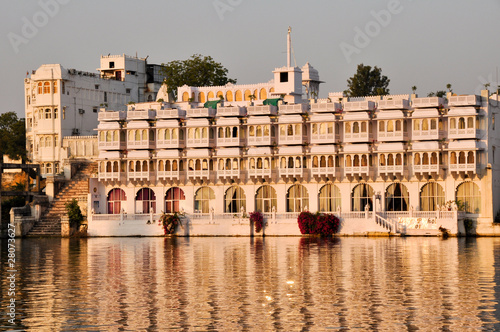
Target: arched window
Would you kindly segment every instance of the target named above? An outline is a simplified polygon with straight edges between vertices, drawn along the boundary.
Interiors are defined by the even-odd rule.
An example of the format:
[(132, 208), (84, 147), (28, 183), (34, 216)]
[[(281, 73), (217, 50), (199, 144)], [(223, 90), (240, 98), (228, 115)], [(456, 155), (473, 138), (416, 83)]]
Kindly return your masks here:
[(54, 81), (53, 86), (53, 92), (54, 94), (58, 93), (58, 85), (57, 81)]
[(232, 186), (226, 191), (225, 198), (225, 213), (237, 213), (241, 212), (242, 207), (246, 212), (246, 197), (244, 192), (242, 188), (238, 186)]
[(200, 92), (198, 96), (198, 99), (200, 103), (205, 103), (206, 99), (205, 101), (205, 96), (204, 92)]
[(118, 214), (121, 212), (122, 206), (122, 202), (125, 202), (127, 198), (125, 192), (121, 189), (117, 188), (113, 188), (108, 194), (107, 199), (107, 213), (110, 214)]
[(39, 82), (37, 85), (38, 89), (36, 90), (38, 90), (37, 93), (39, 94), (43, 94), (43, 86), (42, 82)]
[(165, 213), (171, 213), (180, 212), (180, 201), (181, 201), (185, 200), (185, 196), (183, 190), (177, 187), (173, 187), (169, 189), (168, 189), (165, 196)]
[(358, 122), (354, 122), (353, 125), (353, 133), (359, 133), (359, 124)]
[(233, 95), (232, 91), (227, 91), (226, 94), (226, 100), (229, 101), (233, 101)]
[(463, 205), (463, 207), (467, 213), (471, 213), (478, 214), (480, 213), (481, 201), (481, 196), (479, 186), (473, 182), (464, 182), (457, 187), (456, 192), (456, 201), (459, 207)]
[(455, 118), (451, 118), (450, 121), (450, 129), (456, 129), (456, 120)]
[(341, 195), (340, 191), (338, 187), (332, 184), (327, 184), (320, 189), (319, 194), (319, 212), (333, 212), (337, 210), (337, 208), (341, 206)]
[(189, 99), (189, 94), (188, 92), (184, 92), (182, 95), (182, 100), (183, 102), (187, 102)]
[(393, 132), (394, 130), (394, 123), (391, 119), (389, 122), (388, 120), (387, 128), (387, 132)]
[(149, 188), (143, 188), (138, 191), (138, 192), (136, 196), (136, 213), (155, 213), (156, 209), (156, 198), (155, 194), (153, 190)]
[(222, 91), (218, 91), (216, 95), (217, 95), (217, 98), (222, 99), (224, 99), (224, 95)]
[(351, 125), (348, 121), (346, 124), (345, 122), (345, 132), (347, 133), (351, 133)]
[(214, 93), (215, 92), (212, 91), (208, 92), (207, 99), (208, 100), (213, 99), (214, 97)]
[(468, 128), (474, 128), (474, 121), (473, 117), (468, 117), (467, 122), (468, 122), (467, 124)]
[(385, 126), (384, 121), (380, 121), (379, 124), (379, 132), (384, 132), (385, 130)]
[(50, 82), (44, 82), (43, 87), (43, 93), (46, 94), (50, 94)]
[(414, 130), (419, 131), (420, 131), (420, 122), (421, 120), (416, 119), (418, 120), (413, 120), (414, 122)]
[(374, 192), (372, 187), (367, 184), (359, 184), (353, 189), (352, 196), (352, 208), (351, 206), (352, 211), (364, 211), (366, 206), (368, 205), (369, 211), (373, 211), (373, 196)]
[(245, 90), (244, 96), (244, 100), (246, 101), (250, 101), (250, 99), (251, 91), (249, 90)]
[(297, 184), (290, 187), (287, 193), (287, 212), (301, 212), (305, 210), (309, 206), (308, 193), (306, 188), (303, 185)]
[(460, 119), (459, 117), (458, 128), (459, 129), (465, 129), (465, 120), (462, 116)]
[(260, 91), (259, 95), (259, 99), (262, 100), (268, 99), (267, 98), (267, 93), (265, 89), (263, 87)]
[(396, 123), (396, 131), (400, 132), (402, 130), (401, 121), (402, 120), (397, 120)]
[(237, 90), (235, 94), (235, 101), (242, 101), (242, 94), (241, 90)]
[(435, 182), (426, 183), (422, 188), (420, 192), (420, 211), (434, 211), (438, 210), (438, 206), (443, 206), (445, 203), (445, 194), (443, 189), (441, 185)]
[(195, 213), (209, 213), (210, 211), (211, 205), (213, 204), (213, 200), (215, 200), (215, 196), (214, 192), (211, 188), (207, 187), (201, 187), (195, 192), (194, 209)]
[(269, 185), (265, 185), (258, 188), (256, 193), (255, 204), (256, 210), (264, 213), (268, 213), (272, 212), (274, 206), (276, 212), (277, 206), (277, 197), (275, 189)]
[(475, 162), (474, 153), (471, 151), (468, 152), (467, 160), (467, 164), (474, 164)]
[(408, 211), (409, 199), (409, 195), (406, 186), (400, 183), (392, 183), (387, 189), (385, 195), (386, 211)]

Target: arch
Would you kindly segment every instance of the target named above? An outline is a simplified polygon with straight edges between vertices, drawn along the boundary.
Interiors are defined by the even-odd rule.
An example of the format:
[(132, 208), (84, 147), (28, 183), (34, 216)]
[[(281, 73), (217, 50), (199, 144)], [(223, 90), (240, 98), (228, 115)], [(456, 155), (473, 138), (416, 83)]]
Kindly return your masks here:
[(458, 129), (466, 129), (465, 124), (465, 119), (462, 117), (460, 117), (458, 123)]
[(110, 190), (107, 196), (107, 213), (110, 214), (118, 214), (121, 212), (122, 206), (122, 202), (124, 202), (127, 200), (125, 192), (121, 189), (119, 188), (115, 188)]
[(467, 164), (473, 164), (475, 163), (475, 159), (474, 152), (470, 151), (469, 151), (467, 155)]
[(264, 213), (268, 213), (272, 212), (274, 207), (275, 212), (277, 208), (277, 199), (276, 190), (270, 185), (263, 185), (257, 189), (255, 198), (255, 202), (256, 210)]
[(198, 96), (198, 101), (201, 103), (205, 103), (206, 101), (205, 97), (205, 93), (204, 92), (200, 92)]
[(194, 209), (195, 213), (209, 213), (212, 206), (215, 199), (215, 195), (213, 189), (209, 187), (202, 187), (197, 190), (195, 194), (194, 205)]
[(364, 183), (356, 186), (353, 190), (351, 196), (351, 211), (364, 211), (366, 206), (368, 205), (369, 211), (373, 211), (373, 196), (374, 192), (372, 187), (369, 185)]
[(251, 91), (249, 90), (245, 90), (244, 96), (244, 100), (246, 101), (250, 101), (250, 99)]
[(229, 101), (233, 101), (233, 95), (232, 91), (227, 91), (226, 94), (226, 100)]
[(429, 124), (427, 119), (423, 119), (422, 122), (422, 131), (428, 131), (429, 129)]
[(242, 101), (242, 94), (241, 90), (237, 90), (235, 94), (235, 101)]
[(354, 122), (353, 125), (353, 133), (359, 133), (360, 129), (359, 127), (359, 123), (358, 122)]
[(264, 100), (267, 99), (267, 91), (263, 88), (262, 88), (259, 93), (259, 98), (260, 100)]
[(238, 186), (232, 186), (226, 191), (225, 196), (225, 205), (224, 209), (225, 213), (237, 213), (241, 212), (242, 207), (245, 212), (246, 210), (246, 196), (242, 188)]
[(387, 187), (385, 194), (386, 211), (408, 211), (409, 199), (409, 194), (406, 186), (400, 183), (393, 183)]
[(456, 201), (458, 206), (462, 208), (465, 212), (469, 213), (478, 214), (481, 212), (481, 198), (480, 189), (478, 185), (474, 182), (468, 181), (469, 182), (464, 182), (457, 186), (456, 193)]
[(435, 182), (429, 182), (422, 186), (420, 193), (420, 211), (437, 211), (439, 206), (444, 206), (445, 202), (445, 194), (442, 186)]
[(136, 213), (155, 213), (156, 209), (156, 196), (153, 190), (149, 188), (142, 188), (137, 192), (136, 197)]
[(290, 187), (287, 192), (287, 212), (301, 212), (309, 206), (308, 191), (304, 186), (299, 184), (295, 184)]
[(207, 96), (207, 100), (214, 99), (214, 93), (213, 91), (209, 91)]
[(393, 132), (394, 130), (394, 122), (391, 120), (389, 120), (387, 124), (387, 132)]
[(350, 122), (346, 122), (345, 125), (345, 133), (351, 133), (351, 126)]
[(385, 132), (385, 121), (379, 121), (379, 132)]
[(330, 184), (326, 184), (320, 189), (319, 194), (319, 204), (318, 211), (323, 212), (333, 212), (337, 211), (337, 209), (341, 207), (341, 196), (340, 189), (336, 185)]
[(414, 130), (416, 131), (420, 131), (420, 124), (421, 120), (417, 119), (412, 121), (414, 121)]
[(472, 117), (468, 117), (467, 120), (467, 126), (469, 129), (474, 128), (474, 118)]
[(39, 94), (43, 94), (43, 84), (42, 82), (37, 82), (39, 83), (37, 85), (38, 89), (37, 93)]
[(165, 196), (165, 213), (176, 213), (181, 211), (180, 205), (181, 201), (185, 201), (185, 195), (183, 191), (183, 190), (177, 187), (173, 187), (169, 189), (168, 189)]
[(189, 93), (187, 92), (183, 92), (182, 96), (182, 100), (183, 102), (187, 102), (188, 101), (190, 97), (189, 98)]
[(456, 129), (456, 119), (454, 118), (450, 118), (450, 129)]
[(217, 98), (222, 99), (224, 99), (224, 95), (222, 91), (217, 91), (217, 95), (216, 93)]
[(43, 87), (43, 94), (50, 94), (50, 82), (44, 82)]

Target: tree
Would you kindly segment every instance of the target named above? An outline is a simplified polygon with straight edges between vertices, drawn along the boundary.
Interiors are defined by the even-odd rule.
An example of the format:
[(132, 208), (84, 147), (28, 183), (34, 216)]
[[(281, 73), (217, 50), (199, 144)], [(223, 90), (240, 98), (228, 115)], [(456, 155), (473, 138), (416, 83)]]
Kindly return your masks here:
[(25, 120), (24, 118), (18, 119), (16, 113), (12, 112), (7, 112), (0, 115), (0, 158), (3, 159), (3, 155), (7, 155), (9, 158), (26, 160), (26, 135)]
[(221, 64), (214, 61), (212, 57), (208, 56), (203, 56), (199, 54), (193, 54), (190, 59), (182, 60), (175, 60), (162, 65), (161, 73), (166, 76), (164, 82), (168, 87), (168, 93), (172, 93), (176, 99), (177, 97), (177, 88), (184, 85), (193, 86), (214, 86), (225, 85), (228, 83), (236, 83), (236, 79), (232, 79), (227, 77), (228, 70)]
[(348, 85), (348, 89), (343, 92), (350, 97), (356, 97), (380, 95), (386, 95), (390, 93), (388, 87), (390, 80), (386, 75), (382, 75), (382, 70), (376, 66), (372, 68), (371, 66), (366, 66), (360, 63), (357, 68), (357, 72), (350, 78), (347, 81)]
[(433, 92), (428, 93), (427, 97), (445, 97), (446, 95), (446, 91), (442, 90), (437, 90), (439, 91)]
[(68, 216), (70, 224), (73, 227), (79, 228), (84, 218), (83, 216), (77, 200), (73, 198), (71, 201), (66, 203), (65, 206)]

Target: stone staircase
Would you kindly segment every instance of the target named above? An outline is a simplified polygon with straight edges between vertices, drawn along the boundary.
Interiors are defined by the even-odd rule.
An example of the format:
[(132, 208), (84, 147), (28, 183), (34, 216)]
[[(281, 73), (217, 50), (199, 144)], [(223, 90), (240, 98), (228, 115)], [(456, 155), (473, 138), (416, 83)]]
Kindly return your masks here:
[(67, 214), (65, 207), (66, 203), (70, 202), (73, 198), (84, 197), (86, 198), (88, 193), (88, 180), (92, 174), (97, 170), (97, 163), (85, 163), (87, 164), (82, 164), (77, 172), (70, 181), (69, 180), (55, 197), (46, 213), (42, 217), (40, 221), (36, 224), (27, 235), (29, 237), (56, 236), (61, 236), (61, 217)]

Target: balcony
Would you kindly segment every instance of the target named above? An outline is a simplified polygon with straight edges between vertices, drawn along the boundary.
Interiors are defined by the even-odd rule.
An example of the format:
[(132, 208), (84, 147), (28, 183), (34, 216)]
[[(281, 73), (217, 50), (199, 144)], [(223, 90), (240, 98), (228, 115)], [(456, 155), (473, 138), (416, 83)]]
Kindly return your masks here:
[(109, 142), (103, 141), (99, 141), (98, 145), (98, 149), (101, 150), (125, 150), (127, 147), (127, 142), (123, 141), (113, 141)]
[(310, 143), (315, 144), (331, 144), (331, 143), (336, 141), (336, 139), (339, 139), (339, 135), (335, 135), (334, 133), (329, 133), (331, 134), (312, 134), (311, 137)]
[(319, 177), (321, 176), (332, 177), (336, 177), (336, 171), (335, 167), (313, 167), (310, 169), (312, 177), (313, 176)]
[(439, 165), (437, 164), (426, 164), (422, 165), (413, 165), (413, 172), (416, 173), (438, 173), (439, 171)]
[(249, 136), (247, 139), (248, 145), (251, 146), (269, 146), (276, 142), (276, 140), (274, 137), (268, 136), (263, 136), (259, 137), (253, 136)]
[(339, 103), (335, 103), (331, 102), (333, 103), (319, 103), (311, 104), (311, 112), (316, 113), (323, 113), (321, 112), (333, 113), (341, 109), (342, 107), (343, 106)]
[(186, 111), (173, 108), (175, 109), (168, 109), (158, 110), (156, 114), (157, 119), (172, 119), (185, 118), (186, 114)]
[(231, 169), (229, 170), (218, 170), (217, 173), (217, 177), (220, 178), (240, 178), (241, 174), (241, 171), (238, 169)]
[(426, 97), (424, 98), (415, 98), (413, 101), (413, 107), (416, 108), (421, 108), (438, 107), (442, 105), (444, 105), (444, 99), (440, 97)]
[(127, 180), (132, 181), (149, 181), (154, 182), (156, 177), (156, 176), (155, 172), (143, 171), (129, 171), (127, 174)]
[(181, 173), (178, 169), (177, 171), (158, 171), (157, 174), (158, 180), (168, 180), (172, 181), (173, 180), (180, 180), (181, 178)]
[(480, 130), (473, 128), (460, 129), (454, 128), (456, 129), (449, 129), (448, 132), (448, 138), (451, 139), (475, 139), (480, 137)]
[(302, 104), (281, 105), (279, 106), (279, 110), (280, 114), (302, 114), (307, 113), (309, 106), (308, 104), (304, 104), (300, 103)]
[(262, 105), (260, 106), (251, 106), (247, 107), (247, 113), (249, 116), (260, 115), (277, 115), (277, 107), (272, 105)]
[(388, 165), (380, 166), (379, 164), (378, 169), (379, 174), (403, 174), (404, 170), (404, 165)]
[(237, 146), (241, 146), (244, 144), (244, 140), (239, 138), (240, 137), (232, 137), (228, 138), (217, 138), (217, 147), (224, 147)]
[(156, 148), (161, 149), (177, 149), (184, 148), (184, 144), (185, 145), (183, 140), (176, 139), (172, 139), (170, 140), (157, 140), (156, 144)]
[(152, 110), (129, 110), (131, 111), (127, 111), (127, 120), (151, 120), (155, 119), (156, 115), (156, 111)]
[(480, 106), (481, 100), (480, 102), (480, 97), (476, 95), (467, 95), (465, 96), (451, 96), (448, 101), (448, 106)]
[(187, 174), (188, 179), (193, 179), (191, 180), (198, 179), (206, 179), (206, 180), (210, 179), (210, 170), (189, 170), (188, 169)]
[(409, 101), (405, 99), (397, 99), (395, 100), (382, 100), (378, 102), (378, 109), (382, 110), (401, 109), (409, 109), (410, 105), (409, 106)]
[(123, 111), (100, 111), (98, 114), (98, 121), (121, 121), (126, 119), (127, 118), (127, 114)]
[(433, 129), (431, 130), (413, 130), (412, 133), (412, 140), (438, 140), (440, 137), (440, 133), (444, 135), (444, 133), (439, 131), (438, 129)]
[(215, 147), (215, 139), (209, 138), (188, 138), (187, 141), (187, 147), (190, 148), (200, 147), (209, 148)]
[(344, 110), (347, 111), (366, 111), (373, 110), (375, 107), (375, 103), (372, 101), (359, 101), (355, 102), (348, 102), (344, 103)]
[(302, 168), (279, 168), (278, 171), (280, 177), (302, 177), (304, 173), (304, 169)]
[(280, 135), (279, 140), (279, 145), (292, 145), (303, 144), (305, 141), (306, 139), (307, 138), (301, 135), (293, 135), (287, 136), (289, 135), (283, 135), (285, 136)]
[(344, 168), (344, 172), (346, 176), (351, 176), (360, 175), (358, 176), (364, 175), (368, 176), (369, 174), (369, 166), (347, 166)]
[(142, 140), (138, 141), (127, 141), (127, 149), (131, 150), (136, 149), (155, 149), (155, 141), (145, 140)]
[(449, 166), (450, 172), (471, 172), (476, 173), (476, 164), (474, 163), (470, 163), (464, 164), (458, 163), (460, 164), (450, 164)]
[(217, 116), (226, 117), (241, 117), (246, 116), (247, 111), (246, 107), (233, 106), (231, 107), (219, 107), (217, 110)]
[(98, 177), (99, 181), (121, 182), (124, 181), (125, 175), (124, 173), (118, 172), (99, 172)]
[(344, 142), (352, 143), (357, 142), (364, 142), (366, 143), (371, 141), (372, 139), (372, 135), (371, 135), (367, 132), (361, 132), (359, 133), (345, 133), (344, 136)]
[(391, 132), (378, 132), (378, 141), (400, 141), (407, 140), (407, 135), (405, 135), (403, 131), (395, 131)]
[(186, 111), (186, 116), (189, 118), (194, 118), (199, 117), (203, 118), (214, 117), (216, 114), (217, 110), (212, 108), (188, 108)]

